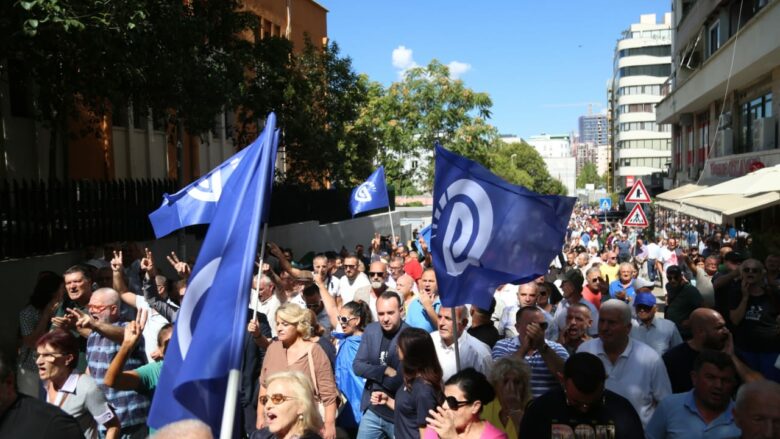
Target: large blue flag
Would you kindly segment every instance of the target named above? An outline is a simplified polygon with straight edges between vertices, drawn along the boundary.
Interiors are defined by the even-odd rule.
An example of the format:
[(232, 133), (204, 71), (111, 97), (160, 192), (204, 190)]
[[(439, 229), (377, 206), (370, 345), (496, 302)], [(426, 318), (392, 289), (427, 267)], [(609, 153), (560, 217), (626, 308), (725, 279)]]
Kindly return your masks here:
[(224, 188), (193, 270), (167, 351), (149, 417), (149, 425), (158, 428), (178, 420), (196, 418), (206, 422), (217, 438), (220, 430), (229, 371), (240, 369), (246, 326), (250, 287), (260, 226), (267, 219), (276, 150), (275, 116), (272, 112), (268, 117), (265, 129), (258, 139), (251, 145)]
[(526, 283), (547, 272), (550, 263), (561, 250), (572, 211), (576, 198), (541, 195), (522, 187), (508, 183), (477, 163), (448, 151), (437, 143), (435, 148), (434, 203), (431, 243), (431, 251), (443, 306), (474, 304), (484, 309), (489, 309), (495, 288), (503, 283)]
[(160, 238), (174, 231), (186, 226), (211, 223), (214, 214), (216, 205), (225, 186), (236, 168), (249, 149), (249, 146), (240, 151), (199, 179), (172, 195), (165, 193), (161, 207), (149, 214), (149, 218), (155, 233), (156, 238)]
[(383, 207), (389, 207), (389, 202), (385, 179), (384, 169), (381, 165), (374, 173), (372, 173), (366, 181), (352, 191), (350, 202), (350, 210), (353, 217), (359, 213)]

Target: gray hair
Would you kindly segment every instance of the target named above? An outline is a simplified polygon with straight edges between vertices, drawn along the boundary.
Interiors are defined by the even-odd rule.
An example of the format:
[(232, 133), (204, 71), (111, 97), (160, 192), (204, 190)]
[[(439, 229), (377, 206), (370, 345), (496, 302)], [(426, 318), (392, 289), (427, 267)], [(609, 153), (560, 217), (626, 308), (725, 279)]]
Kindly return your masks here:
[(591, 274), (597, 271), (601, 274), (600, 266), (596, 265), (594, 265), (587, 269), (585, 273), (586, 277), (590, 277)]
[(764, 379), (759, 380), (743, 384), (739, 389), (737, 393), (735, 405), (736, 411), (741, 411), (745, 409), (748, 404), (754, 400), (762, 399), (773, 396), (777, 397), (780, 393), (780, 385), (776, 382)]
[(602, 313), (606, 310), (608, 311), (613, 310), (619, 311), (622, 315), (624, 323), (630, 325), (632, 316), (631, 309), (628, 303), (621, 300), (615, 299), (609, 299), (601, 304), (599, 312)]
[(178, 439), (182, 438), (205, 439), (213, 439), (213, 436), (210, 427), (202, 421), (195, 419), (186, 419), (169, 424), (158, 430), (154, 437), (157, 439)]
[(111, 288), (101, 288), (93, 292), (93, 295), (102, 296), (104, 297), (108, 305), (113, 305), (120, 306), (120, 298), (119, 293), (115, 290)]

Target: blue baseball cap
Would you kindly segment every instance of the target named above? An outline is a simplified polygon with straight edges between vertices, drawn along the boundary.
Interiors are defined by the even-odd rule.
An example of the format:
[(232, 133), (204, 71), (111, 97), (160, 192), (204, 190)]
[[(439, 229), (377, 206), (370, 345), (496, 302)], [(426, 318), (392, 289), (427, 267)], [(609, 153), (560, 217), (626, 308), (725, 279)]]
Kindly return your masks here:
[(634, 301), (634, 306), (638, 306), (642, 305), (647, 306), (655, 306), (657, 302), (656, 297), (651, 293), (645, 292), (641, 292), (636, 295)]

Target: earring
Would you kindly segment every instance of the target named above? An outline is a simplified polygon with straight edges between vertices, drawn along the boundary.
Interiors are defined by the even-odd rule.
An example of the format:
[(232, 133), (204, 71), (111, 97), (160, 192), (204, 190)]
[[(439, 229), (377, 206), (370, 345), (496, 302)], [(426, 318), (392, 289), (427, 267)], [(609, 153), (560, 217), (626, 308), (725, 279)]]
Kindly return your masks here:
[(303, 420), (303, 416), (302, 414), (298, 414), (298, 420), (301, 421)]

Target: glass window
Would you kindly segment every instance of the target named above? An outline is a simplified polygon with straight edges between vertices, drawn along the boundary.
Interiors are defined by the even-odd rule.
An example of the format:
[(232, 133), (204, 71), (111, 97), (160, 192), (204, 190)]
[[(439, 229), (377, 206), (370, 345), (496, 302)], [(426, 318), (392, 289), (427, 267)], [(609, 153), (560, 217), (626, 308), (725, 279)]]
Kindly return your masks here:
[(719, 20), (710, 26), (709, 31), (709, 54), (710, 56), (718, 50), (720, 46), (720, 24)]

